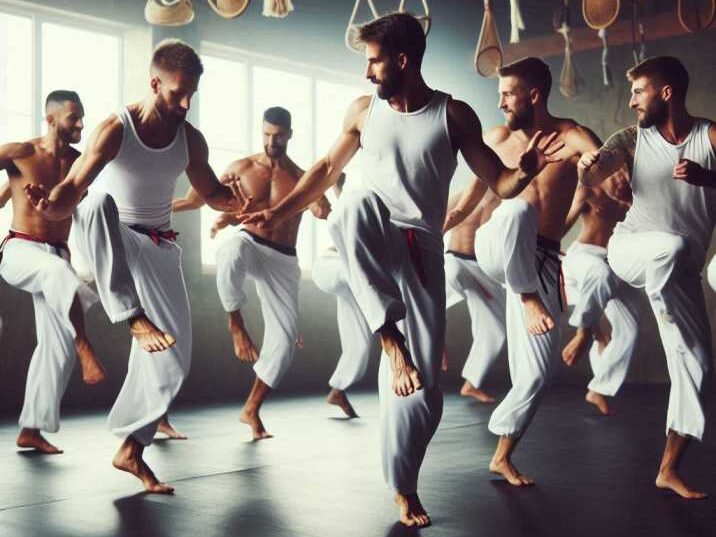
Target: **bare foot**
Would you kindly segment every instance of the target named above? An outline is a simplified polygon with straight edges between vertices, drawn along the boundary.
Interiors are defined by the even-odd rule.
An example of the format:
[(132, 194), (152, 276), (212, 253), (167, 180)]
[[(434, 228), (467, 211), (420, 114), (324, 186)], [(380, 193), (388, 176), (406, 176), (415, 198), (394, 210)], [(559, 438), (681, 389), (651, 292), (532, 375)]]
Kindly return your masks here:
[(252, 430), (253, 440), (257, 441), (264, 439), (271, 438), (274, 436), (267, 432), (257, 412), (251, 412), (244, 408), (241, 413), (239, 418), (241, 422), (250, 426)]
[(348, 418), (357, 418), (358, 416), (349, 401), (344, 391), (333, 388), (329, 393), (327, 399), (327, 403), (332, 405), (336, 405), (341, 408)]
[(253, 363), (257, 361), (259, 356), (257, 349), (245, 328), (232, 321), (230, 316), (228, 328), (233, 340), (234, 350), (235, 356), (240, 360), (246, 362)]
[(573, 366), (586, 352), (592, 340), (592, 335), (590, 329), (578, 328), (574, 337), (567, 343), (562, 352), (562, 358), (564, 363), (569, 367)]
[(399, 508), (400, 514), (400, 522), (406, 526), (415, 526), (419, 528), (426, 527), (431, 524), (431, 519), (423, 507), (416, 493), (405, 495), (397, 493), (394, 499)]
[(589, 390), (586, 395), (585, 398), (586, 401), (596, 406), (603, 415), (608, 416), (614, 415), (614, 412), (610, 411), (606, 397), (596, 392)]
[(496, 460), (494, 457), (489, 464), (489, 470), (493, 473), (500, 475), (506, 479), (510, 484), (518, 487), (534, 485), (534, 480), (520, 473), (509, 459)]
[(495, 398), (491, 396), (482, 390), (473, 386), (469, 381), (465, 381), (460, 391), (460, 395), (473, 398), (482, 403), (495, 403)]
[(23, 428), (16, 440), (16, 445), (21, 448), (31, 448), (39, 452), (46, 454), (60, 454), (64, 452), (50, 443), (43, 437), (38, 429)]
[(151, 493), (170, 494), (174, 493), (174, 488), (159, 481), (149, 467), (144, 461), (142, 457), (143, 447), (129, 437), (122, 445), (114, 457), (112, 462), (113, 466), (119, 470), (127, 472), (138, 478), (143, 484), (146, 491)]
[(410, 357), (408, 349), (405, 345), (404, 338), (395, 326), (390, 326), (386, 325), (380, 332), (381, 341), (383, 349), (388, 357), (393, 375), (392, 382), (392, 389), (399, 396), (407, 396), (422, 388), (422, 381), (419, 372), (415, 368)]
[(662, 471), (660, 471), (656, 479), (655, 484), (657, 488), (671, 490), (680, 496), (686, 499), (703, 499), (707, 497), (705, 493), (692, 490), (683, 480), (678, 473), (674, 472), (669, 473)]
[(171, 335), (162, 331), (148, 319), (145, 314), (141, 314), (129, 320), (129, 326), (131, 335), (135, 338), (143, 349), (148, 352), (158, 352), (166, 350), (176, 343), (175, 338)]
[(178, 432), (171, 424), (168, 419), (168, 417), (164, 416), (160, 420), (158, 424), (157, 431), (165, 435), (170, 439), (182, 440), (186, 440), (188, 437)]
[(95, 385), (105, 380), (105, 371), (88, 340), (83, 339), (76, 339), (74, 344), (77, 355), (81, 366), (83, 382), (89, 385)]
[(542, 335), (554, 328), (554, 321), (544, 305), (537, 292), (532, 293), (523, 293), (521, 296), (522, 303), (525, 310), (527, 326), (529, 333), (533, 335)]

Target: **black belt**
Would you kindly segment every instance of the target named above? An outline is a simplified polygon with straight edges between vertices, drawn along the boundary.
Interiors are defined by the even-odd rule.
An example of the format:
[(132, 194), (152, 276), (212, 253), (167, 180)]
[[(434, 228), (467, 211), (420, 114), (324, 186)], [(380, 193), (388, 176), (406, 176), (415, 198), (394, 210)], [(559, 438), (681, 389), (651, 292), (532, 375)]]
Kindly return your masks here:
[(19, 239), (39, 243), (46, 244), (58, 250), (65, 250), (69, 255), (70, 251), (66, 241), (50, 241), (31, 235), (25, 233), (12, 230), (9, 230), (7, 235), (0, 244), (0, 262), (2, 259), (3, 251), (7, 242), (12, 239)]
[(476, 255), (474, 254), (467, 254), (460, 252), (459, 252), (452, 250), (447, 250), (446, 253), (454, 256), (461, 259), (467, 260), (476, 261)]
[(275, 250), (282, 254), (291, 256), (296, 257), (297, 253), (295, 247), (287, 246), (267, 239), (263, 237), (257, 235), (244, 228), (243, 227), (240, 231), (245, 233), (249, 235), (254, 241), (262, 245)]

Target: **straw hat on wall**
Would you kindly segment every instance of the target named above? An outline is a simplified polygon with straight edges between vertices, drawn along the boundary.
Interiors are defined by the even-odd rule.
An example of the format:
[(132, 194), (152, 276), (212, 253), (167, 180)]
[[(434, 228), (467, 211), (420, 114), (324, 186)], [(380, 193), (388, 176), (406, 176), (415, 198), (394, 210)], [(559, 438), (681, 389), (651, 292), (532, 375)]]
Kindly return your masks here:
[(250, 2), (250, 0), (207, 0), (212, 9), (220, 16), (228, 19), (237, 17), (244, 13)]
[(148, 0), (145, 9), (145, 19), (152, 24), (166, 26), (181, 26), (192, 22), (194, 18), (194, 11), (191, 0)]

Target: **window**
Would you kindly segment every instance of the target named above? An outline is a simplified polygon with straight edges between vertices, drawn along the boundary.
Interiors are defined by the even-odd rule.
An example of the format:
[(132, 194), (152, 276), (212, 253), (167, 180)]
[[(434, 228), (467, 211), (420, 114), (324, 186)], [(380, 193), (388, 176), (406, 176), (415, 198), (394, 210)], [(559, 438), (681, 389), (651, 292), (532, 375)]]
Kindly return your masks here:
[[(205, 72), (200, 85), (199, 124), (209, 146), (211, 163), (217, 174), (221, 174), (228, 163), (238, 158), (263, 151), (261, 133), (263, 112), (270, 106), (281, 106), (291, 111), (294, 134), (288, 149), (288, 154), (300, 168), (306, 169), (321, 155), (327, 151), (340, 133), (343, 117), (350, 102), (357, 97), (370, 91), (357, 79), (275, 59), (262, 57), (206, 43), (201, 46)], [(299, 229), (297, 244), (300, 267), (310, 269), (314, 257), (324, 249), (329, 242), (325, 222), (319, 221), (308, 212), (303, 216)], [(209, 269), (214, 266), (216, 250), (226, 238), (231, 236), (231, 231), (224, 231), (214, 240), (209, 239), (209, 230), (218, 213), (203, 206), (201, 219), (202, 255), (202, 266)], [(352, 162), (346, 171), (351, 183), (360, 181), (357, 162)]]
[[(84, 17), (67, 17), (51, 9), (41, 8), (2, 7), (0, 14), (0, 143), (26, 140), (45, 133), (44, 100), (49, 92), (56, 89), (77, 90), (85, 106), (85, 127), (82, 141), (76, 148), (82, 150), (89, 135), (99, 122), (112, 113), (118, 110), (122, 103), (123, 73), (123, 27)], [(11, 202), (0, 211), (0, 235), (9, 227), (12, 211)], [(86, 266), (76, 254), (72, 260), (79, 272), (83, 272)], [(4, 171), (0, 176), (0, 182), (7, 180)]]

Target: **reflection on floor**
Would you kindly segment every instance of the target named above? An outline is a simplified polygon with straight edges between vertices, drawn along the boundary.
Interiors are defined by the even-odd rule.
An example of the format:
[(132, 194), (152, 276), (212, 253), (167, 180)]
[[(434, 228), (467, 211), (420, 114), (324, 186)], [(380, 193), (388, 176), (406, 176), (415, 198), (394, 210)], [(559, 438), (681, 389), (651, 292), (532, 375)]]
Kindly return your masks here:
[[(396, 525), (391, 495), (382, 482), (377, 439), (377, 401), (374, 394), (364, 393), (353, 397), (360, 419), (345, 421), (318, 396), (269, 401), (263, 418), (275, 438), (257, 443), (248, 442), (248, 430), (238, 422), (238, 407), (228, 405), (175, 410), (172, 415), (175, 425), (191, 438), (187, 441), (157, 441), (146, 456), (160, 477), (176, 487), (176, 495), (165, 497), (138, 494), (138, 482), (108, 465), (118, 441), (105, 430), (102, 414), (66, 416), (61, 432), (51, 437), (66, 453), (51, 457), (19, 452), (14, 448), (15, 424), (6, 420), (0, 423), (0, 533), (1, 537), (90, 536), (203, 537), (226, 536), (269, 537), (375, 537), (406, 535), (493, 537), (522, 536), (639, 537), (716, 535), (716, 510), (713, 499), (690, 503), (655, 489), (652, 485), (662, 446), (667, 387), (629, 388), (616, 400), (617, 417), (603, 418), (581, 400), (581, 391), (565, 388), (551, 390), (519, 450), (515, 464), (538, 481), (534, 488), (517, 490), (492, 477), (486, 469), (496, 439), (485, 429), (491, 408), (451, 395), (447, 396), (443, 421), (428, 453), (421, 477), (421, 498), (433, 517), (434, 527), (415, 532)], [(716, 496), (716, 434), (711, 434), (690, 452), (683, 470), (691, 482)]]

